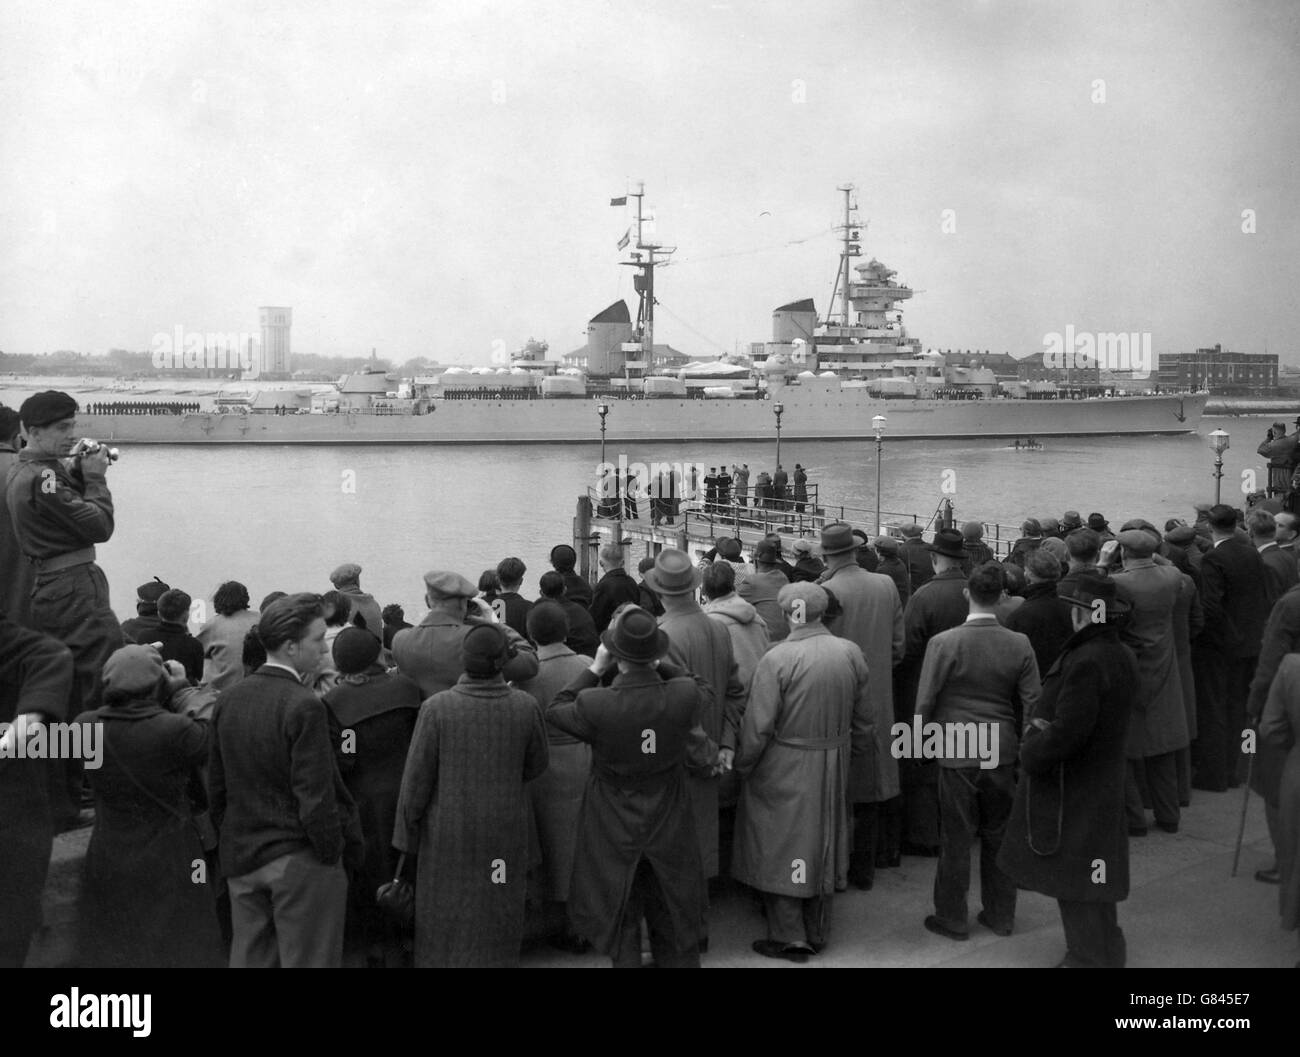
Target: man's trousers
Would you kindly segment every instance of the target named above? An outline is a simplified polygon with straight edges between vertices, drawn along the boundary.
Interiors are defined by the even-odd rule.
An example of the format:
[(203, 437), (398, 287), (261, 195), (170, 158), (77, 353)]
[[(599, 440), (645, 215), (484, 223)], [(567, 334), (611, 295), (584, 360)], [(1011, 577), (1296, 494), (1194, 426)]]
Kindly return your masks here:
[(970, 881), (970, 849), (978, 836), (980, 843), (980, 893), (984, 912), (993, 928), (1010, 930), (1013, 925), (1016, 901), (1016, 885), (996, 864), (1013, 801), (1015, 784), (1012, 764), (989, 769), (976, 767), (939, 769), (939, 800), (941, 816), (940, 853), (934, 885), (935, 915), (943, 925), (956, 932), (968, 932), (967, 897)]
[(762, 897), (768, 928), (768, 939), (788, 946), (793, 945), (819, 951), (826, 945), (829, 933), (832, 902), (832, 896), (827, 894), (804, 898), (764, 892)]
[(1126, 961), (1126, 942), (1117, 920), (1117, 904), (1113, 902), (1083, 902), (1058, 900), (1067, 947), (1067, 954), (1063, 964), (1073, 967), (1124, 968)]
[(1168, 827), (1177, 827), (1180, 817), (1177, 778), (1177, 750), (1139, 760), (1127, 760), (1126, 788), (1125, 793), (1128, 824), (1131, 829), (1145, 829), (1147, 825), (1141, 789), (1144, 774), (1156, 823)]
[(346, 871), (341, 862), (323, 865), (309, 849), (282, 855), (255, 871), (228, 879), (232, 922), (231, 968), (336, 968), (341, 966), (348, 885)]
[(700, 968), (700, 956), (697, 946), (686, 952), (679, 951), (671, 914), (663, 898), (658, 878), (651, 864), (643, 858), (638, 865), (626, 906), (616, 953), (612, 958), (613, 968), (641, 968), (641, 951), (640, 927), (643, 917), (646, 922), (655, 966), (659, 968)]

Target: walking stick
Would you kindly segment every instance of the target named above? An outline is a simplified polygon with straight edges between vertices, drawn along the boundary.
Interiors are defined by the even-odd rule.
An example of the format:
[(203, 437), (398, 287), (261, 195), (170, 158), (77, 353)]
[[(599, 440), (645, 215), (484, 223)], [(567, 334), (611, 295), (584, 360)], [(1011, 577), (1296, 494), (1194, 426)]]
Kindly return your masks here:
[(1243, 841), (1247, 810), (1251, 790), (1250, 785), (1256, 753), (1252, 752), (1249, 756), (1247, 772), (1243, 790), (1244, 794), (1234, 854), (1233, 866), (1230, 876), (1235, 878), (1237, 874), (1240, 854)]

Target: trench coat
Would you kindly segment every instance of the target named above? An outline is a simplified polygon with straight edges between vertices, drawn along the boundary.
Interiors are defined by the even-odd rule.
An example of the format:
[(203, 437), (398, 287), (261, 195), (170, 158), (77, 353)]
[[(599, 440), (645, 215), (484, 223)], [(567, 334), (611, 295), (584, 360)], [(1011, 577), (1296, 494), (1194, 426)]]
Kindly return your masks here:
[(1174, 616), (1180, 606), (1189, 606), (1193, 584), (1173, 566), (1156, 566), (1151, 559), (1130, 559), (1125, 560), (1124, 568), (1113, 574), (1117, 590), (1132, 607), (1120, 634), (1122, 640), (1133, 652), (1138, 662), (1139, 680), (1138, 696), (1130, 713), (1129, 758), (1135, 760), (1164, 754), (1188, 747), (1190, 741), (1177, 654)]
[[(1126, 746), (1130, 713), (1140, 692), (1137, 661), (1110, 624), (1093, 624), (1072, 635), (1044, 679), (1041, 697), (1031, 716), (1050, 724), (1046, 731), (1028, 726), (1020, 748), (1021, 774), (997, 864), (1019, 887), (1062, 900), (1088, 902), (1118, 902), (1127, 898), (1130, 883), (1127, 823), (1125, 812)], [(1104, 883), (1099, 880), (1098, 859), (1104, 867)]]
[(201, 682), (217, 690), (224, 690), (238, 682), (244, 677), (243, 656), (243, 644), (248, 632), (259, 623), (259, 615), (246, 608), (227, 615), (215, 614), (195, 635), (204, 651), (204, 666)]
[[(87, 852), (79, 921), (81, 963), (93, 967), (140, 968), (217, 967), (223, 963), (216, 909), (214, 877), (207, 877), (202, 842), (192, 818), (193, 807), (204, 805), (199, 770), (209, 754), (210, 724), (166, 711), (154, 698), (144, 698), (83, 713), (74, 721), (84, 726), (101, 725), (102, 766), (86, 770), (95, 798), (95, 822)], [(204, 882), (195, 882), (195, 870), (204, 870)]]
[(1268, 694), (1260, 725), (1260, 740), (1285, 758), (1281, 768), (1278, 794), (1279, 816), (1277, 855), (1281, 878), (1279, 897), (1283, 928), (1290, 929), (1300, 928), (1300, 736), (1300, 656), (1292, 654), (1283, 659)]
[(831, 632), (856, 644), (864, 655), (871, 678), (868, 694), (871, 703), (873, 736), (876, 749), (874, 760), (866, 755), (855, 758), (851, 765), (849, 797), (851, 803), (881, 802), (900, 794), (898, 763), (892, 754), (890, 732), (894, 717), (892, 669), (903, 659), (904, 635), (902, 608), (897, 589), (891, 579), (884, 574), (867, 572), (855, 564), (843, 566), (827, 574), (821, 583), (835, 594), (842, 608), (839, 616), (825, 625)]
[[(597, 677), (586, 669), (556, 695), (546, 712), (547, 724), (592, 745), (592, 769), (583, 801), (567, 912), (574, 929), (604, 953), (615, 957), (630, 894), (639, 865), (645, 861), (655, 874), (679, 952), (693, 949), (704, 935), (707, 888), (687, 782), (688, 770), (709, 766), (714, 751), (700, 727), (712, 692), (706, 682), (669, 661), (662, 661), (657, 670), (641, 669), (618, 674), (608, 688), (599, 687)], [(646, 731), (654, 732), (653, 752), (646, 752)]]
[[(669, 637), (669, 658), (676, 664), (702, 678), (710, 689), (702, 713), (703, 730), (715, 747), (734, 748), (747, 697), (746, 690), (741, 681), (729, 633), (719, 622), (698, 608), (687, 613), (667, 613), (659, 619), (659, 626)], [(691, 774), (687, 785), (694, 811), (694, 824), (706, 877), (718, 876), (719, 871), (719, 831), (718, 816), (722, 781), (706, 774)]]
[(548, 749), (540, 711), (531, 694), (508, 686), (500, 677), (479, 680), (464, 674), (455, 686), (432, 696), (421, 705), (402, 780), (392, 843), (402, 852), (418, 854), (416, 889), (415, 956), (416, 967), (507, 967), (517, 965), (524, 929), (528, 860), (526, 783), (547, 769)]
[(852, 757), (870, 756), (876, 750), (867, 663), (856, 643), (834, 636), (820, 622), (796, 626), (785, 641), (774, 645), (758, 663), (742, 728), (735, 766), (742, 779), (732, 871), (734, 878), (763, 892), (802, 898), (829, 896), (847, 884), (850, 846), (848, 791)]

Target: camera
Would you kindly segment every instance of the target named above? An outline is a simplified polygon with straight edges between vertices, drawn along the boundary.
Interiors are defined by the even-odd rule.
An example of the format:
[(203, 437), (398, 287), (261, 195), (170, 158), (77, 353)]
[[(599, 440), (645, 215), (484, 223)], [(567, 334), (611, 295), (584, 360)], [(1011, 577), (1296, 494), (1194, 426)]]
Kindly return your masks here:
[(118, 461), (121, 452), (116, 448), (107, 448), (102, 444), (89, 438), (83, 438), (77, 443), (72, 453), (73, 458), (81, 458), (87, 455), (96, 454), (102, 450), (106, 451), (107, 457), (110, 463)]

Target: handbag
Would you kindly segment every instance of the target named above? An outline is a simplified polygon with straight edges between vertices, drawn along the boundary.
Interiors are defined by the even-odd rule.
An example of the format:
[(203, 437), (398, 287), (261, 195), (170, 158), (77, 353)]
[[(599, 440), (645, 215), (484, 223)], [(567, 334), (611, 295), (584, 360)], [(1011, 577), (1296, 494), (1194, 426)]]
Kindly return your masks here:
[(408, 928), (413, 925), (415, 916), (415, 892), (412, 883), (401, 878), (406, 857), (403, 853), (399, 858), (394, 879), (379, 887), (376, 893), (376, 902), (383, 912), (398, 924)]

